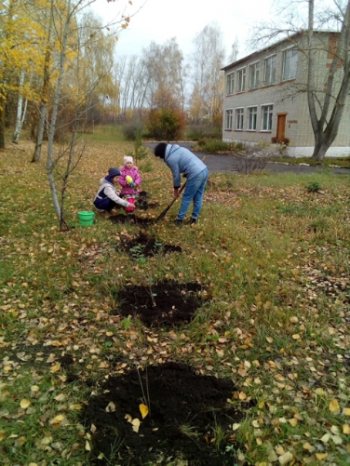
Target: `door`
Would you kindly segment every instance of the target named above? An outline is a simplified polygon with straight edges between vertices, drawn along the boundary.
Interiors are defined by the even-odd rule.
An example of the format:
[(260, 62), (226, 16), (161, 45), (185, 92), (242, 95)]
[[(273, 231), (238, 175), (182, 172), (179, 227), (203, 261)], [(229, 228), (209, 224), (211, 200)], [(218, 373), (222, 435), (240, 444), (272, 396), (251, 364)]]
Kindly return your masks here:
[(277, 115), (278, 118), (277, 123), (277, 134), (276, 136), (277, 142), (284, 142), (285, 138), (286, 117), (286, 114), (280, 114), (282, 115)]

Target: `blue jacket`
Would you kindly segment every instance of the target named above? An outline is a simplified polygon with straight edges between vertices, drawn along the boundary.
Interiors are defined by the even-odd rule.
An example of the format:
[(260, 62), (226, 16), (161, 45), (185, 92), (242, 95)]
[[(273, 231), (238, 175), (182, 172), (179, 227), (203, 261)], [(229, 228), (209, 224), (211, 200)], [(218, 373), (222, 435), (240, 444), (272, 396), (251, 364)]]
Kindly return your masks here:
[(190, 179), (196, 176), (205, 169), (207, 168), (205, 164), (195, 155), (191, 151), (176, 144), (168, 144), (166, 148), (165, 156), (164, 160), (167, 165), (171, 170), (173, 175), (173, 181), (175, 189), (180, 187), (181, 183), (181, 174), (184, 174), (187, 179)]

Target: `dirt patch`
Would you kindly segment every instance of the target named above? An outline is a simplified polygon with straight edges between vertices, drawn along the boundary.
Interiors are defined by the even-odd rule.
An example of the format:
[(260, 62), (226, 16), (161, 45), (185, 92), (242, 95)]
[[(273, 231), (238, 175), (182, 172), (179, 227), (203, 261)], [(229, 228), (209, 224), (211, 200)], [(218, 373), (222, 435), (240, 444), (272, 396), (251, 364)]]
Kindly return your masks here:
[[(192, 368), (186, 365), (170, 362), (157, 366), (150, 366), (145, 370), (134, 370), (117, 377), (111, 377), (102, 384), (103, 393), (90, 398), (83, 414), (83, 422), (92, 433), (93, 449), (91, 459), (91, 465), (112, 465), (130, 466), (155, 464), (160, 465), (219, 466), (236, 464), (234, 447), (235, 435), (232, 429), (232, 424), (239, 422), (245, 417), (243, 407), (236, 402), (231, 404), (227, 400), (232, 400), (235, 387), (231, 379), (218, 379), (213, 376), (197, 375)], [(139, 404), (148, 405), (149, 413), (142, 420)], [(137, 419), (141, 422), (137, 433), (133, 427), (138, 423)]]
[(156, 240), (156, 238), (148, 236), (145, 232), (141, 232), (137, 238), (131, 239), (121, 239), (121, 245), (117, 247), (118, 250), (121, 249), (125, 251), (132, 257), (137, 260), (141, 259), (144, 257), (151, 257), (158, 254), (166, 254), (170, 252), (182, 252), (182, 248), (180, 246), (168, 245)]
[(150, 197), (148, 193), (144, 191), (141, 191), (136, 199), (136, 208), (140, 210), (147, 210), (155, 208), (159, 206), (159, 202), (152, 202), (154, 203), (149, 202), (149, 197)]
[(148, 225), (153, 223), (156, 221), (153, 219), (139, 217), (134, 214), (122, 215), (124, 214), (117, 214), (119, 215), (114, 215), (109, 218), (109, 219), (112, 223), (119, 224), (129, 224), (144, 225)]
[(195, 311), (202, 305), (202, 300), (199, 294), (201, 290), (201, 285), (194, 283), (179, 284), (175, 282), (172, 281), (168, 282), (162, 282), (148, 286), (129, 286), (123, 289), (118, 293), (117, 300), (120, 304), (120, 308), (111, 313), (120, 314), (125, 317), (131, 316), (140, 319), (146, 326), (161, 327), (167, 326), (174, 327), (189, 323), (193, 318)]

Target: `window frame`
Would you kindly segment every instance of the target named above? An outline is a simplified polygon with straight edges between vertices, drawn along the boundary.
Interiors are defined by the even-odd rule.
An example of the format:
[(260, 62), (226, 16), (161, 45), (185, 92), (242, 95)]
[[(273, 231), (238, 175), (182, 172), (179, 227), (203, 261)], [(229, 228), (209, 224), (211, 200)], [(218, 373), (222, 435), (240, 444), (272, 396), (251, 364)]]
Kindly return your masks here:
[[(297, 71), (298, 61), (299, 52), (297, 47), (293, 45), (283, 50), (282, 51), (282, 81), (290, 80), (296, 78)], [(292, 52), (295, 51), (296, 61), (295, 63), (294, 76), (290, 76), (286, 77), (284, 76), (286, 68), (286, 59), (288, 52)], [(291, 71), (293, 71), (293, 65), (289, 65)]]
[(245, 90), (246, 84), (245, 86), (246, 76), (246, 66), (236, 70), (237, 76), (237, 89), (236, 87), (237, 92), (244, 92)]
[[(273, 105), (272, 103), (268, 103), (266, 104), (261, 104), (261, 127), (260, 131), (263, 132), (270, 132), (272, 131), (272, 127), (273, 121), (272, 122), (273, 116)], [(266, 117), (267, 116), (266, 120), (265, 119), (264, 114), (264, 109), (267, 109)], [(265, 121), (266, 121), (267, 125), (265, 129), (264, 126)]]
[[(259, 86), (259, 79), (260, 63), (260, 59), (259, 61), (249, 64), (249, 88), (252, 89), (257, 89)], [(254, 79), (251, 78), (253, 77)], [(252, 84), (253, 81), (253, 86)]]
[[(266, 85), (270, 85), (275, 84), (276, 80), (277, 60), (277, 54), (275, 53), (268, 56), (264, 59), (265, 70), (264, 71), (264, 81)], [(271, 72), (269, 73), (269, 77), (267, 77), (268, 64), (269, 60), (271, 60), (274, 59), (273, 63), (273, 67), (270, 65)]]
[(227, 95), (231, 95), (234, 94), (235, 90), (235, 86), (234, 88), (235, 82), (235, 71), (228, 73), (226, 79), (226, 91)]
[[(247, 117), (247, 131), (257, 131), (257, 124), (258, 106), (256, 105), (252, 106), (247, 107), (248, 112)], [(252, 125), (256, 127), (251, 127), (251, 116), (255, 116), (255, 125)], [(252, 115), (252, 112), (251, 112), (254, 108), (255, 110), (255, 114)]]
[[(225, 131), (232, 131), (233, 129), (233, 108), (227, 108), (229, 109), (225, 109)], [(229, 119), (230, 121), (230, 126), (228, 123)], [(229, 114), (230, 112), (230, 116), (229, 118)]]
[(238, 131), (243, 131), (244, 127), (244, 107), (238, 107), (236, 108), (235, 109), (235, 130)]

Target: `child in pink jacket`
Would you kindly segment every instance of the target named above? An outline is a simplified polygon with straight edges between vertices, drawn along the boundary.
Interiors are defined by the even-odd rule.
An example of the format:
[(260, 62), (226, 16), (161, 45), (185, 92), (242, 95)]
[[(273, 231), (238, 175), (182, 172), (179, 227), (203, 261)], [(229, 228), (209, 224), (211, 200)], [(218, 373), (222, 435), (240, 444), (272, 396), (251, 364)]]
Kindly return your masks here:
[(140, 190), (138, 188), (141, 183), (141, 178), (138, 172), (138, 168), (133, 164), (133, 157), (129, 156), (124, 156), (124, 166), (121, 166), (120, 169), (121, 175), (119, 179), (119, 182), (122, 187), (121, 192), (122, 197), (126, 198), (126, 199), (130, 197), (134, 198)]

